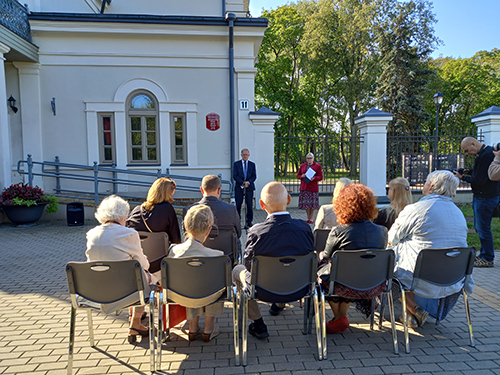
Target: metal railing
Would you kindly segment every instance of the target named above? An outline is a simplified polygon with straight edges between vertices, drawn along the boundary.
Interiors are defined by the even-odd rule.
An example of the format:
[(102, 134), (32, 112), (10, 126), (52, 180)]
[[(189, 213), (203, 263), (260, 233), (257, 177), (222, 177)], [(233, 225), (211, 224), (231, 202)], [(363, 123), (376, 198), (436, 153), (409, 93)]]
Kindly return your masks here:
[(28, 19), (28, 10), (16, 0), (0, 0), (0, 24), (21, 37), (27, 41), (32, 42), (31, 36), (30, 25)]
[[(194, 192), (198, 192), (203, 177), (197, 177), (177, 175), (172, 175), (167, 167), (166, 173), (162, 173), (159, 167), (156, 173), (121, 169), (116, 168), (114, 164), (110, 167), (100, 165), (95, 161), (93, 166), (65, 163), (61, 163), (57, 155), (54, 162), (46, 161), (40, 162), (34, 161), (29, 153), (27, 159), (18, 161), (16, 170), (19, 174), (28, 176), (28, 185), (32, 186), (34, 177), (36, 176), (55, 179), (54, 195), (60, 197), (94, 200), (94, 204), (98, 206), (100, 198), (113, 194), (118, 194), (122, 197), (138, 203), (144, 200), (144, 194), (124, 195), (123, 186), (131, 186), (149, 188), (154, 180), (163, 177), (168, 177), (176, 181), (176, 190)], [(62, 183), (68, 180), (92, 183), (94, 189), (66, 189), (62, 187)], [(221, 195), (231, 196), (232, 188), (232, 181), (221, 179), (222, 188)], [(101, 184), (108, 184), (109, 189), (102, 191)], [(40, 172), (35, 171), (37, 165), (40, 166)], [(174, 207), (181, 207), (174, 204)]]
[[(350, 171), (349, 167), (351, 155), (351, 137), (338, 134), (328, 136), (324, 135), (316, 136), (292, 137), (275, 137), (275, 161), (274, 165), (275, 171), (275, 180), (283, 183), (292, 195), (299, 195), (300, 180), (296, 177), (300, 165), (306, 161), (305, 158), (307, 153), (312, 152), (315, 156), (315, 162), (319, 163), (322, 167), (323, 175), (323, 180), (318, 183), (319, 193), (331, 195), (335, 185), (339, 178), (343, 177), (347, 177), (354, 181), (359, 180), (359, 167), (354, 171)], [(359, 145), (362, 140), (359, 136), (356, 139), (356, 160), (359, 160)]]
[[(413, 190), (421, 190), (427, 176), (432, 170), (437, 169), (472, 168), (474, 163), (474, 157), (465, 155), (462, 151), (460, 145), (463, 138), (467, 136), (477, 137), (481, 142), (483, 138), (482, 131), (477, 134), (475, 130), (471, 130), (468, 134), (447, 129), (443, 129), (438, 136), (437, 160), (433, 160), (435, 137), (433, 133), (424, 131), (402, 134), (388, 132), (387, 137), (387, 182), (397, 177), (403, 177), (407, 178)], [(470, 184), (461, 181), (459, 186), (459, 190), (463, 190), (470, 189)]]

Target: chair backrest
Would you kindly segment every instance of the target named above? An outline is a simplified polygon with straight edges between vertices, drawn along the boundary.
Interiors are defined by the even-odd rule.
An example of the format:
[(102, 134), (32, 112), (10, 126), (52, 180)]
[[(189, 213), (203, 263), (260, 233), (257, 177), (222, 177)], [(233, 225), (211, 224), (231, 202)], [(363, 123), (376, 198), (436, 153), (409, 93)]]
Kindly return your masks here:
[(144, 301), (144, 294), (143, 273), (140, 264), (137, 260), (123, 260), (119, 261), (69, 262), (66, 266), (66, 272), (68, 284), (68, 288), (74, 303), (76, 303), (76, 294), (90, 301), (101, 304), (112, 303), (125, 298), (138, 291), (141, 296), (140, 299), (142, 304)]
[(141, 246), (145, 255), (147, 256), (150, 261), (154, 260), (167, 255), (169, 247), (169, 239), (168, 235), (164, 232), (152, 232), (138, 231), (141, 242)]
[[(215, 257), (197, 257), (175, 258), (164, 258), (161, 264), (161, 287), (167, 290), (168, 297), (179, 303), (175, 298), (175, 296), (185, 297), (187, 299), (196, 300), (204, 299), (230, 288), (232, 283), (231, 274), (231, 261), (228, 256), (219, 256)], [(190, 307), (188, 304), (184, 306)]]
[(331, 232), (331, 229), (315, 229), (314, 232), (314, 247), (315, 251), (319, 253), (325, 249), (326, 242), (330, 232)]
[[(304, 289), (316, 281), (317, 261), (317, 255), (314, 251), (306, 255), (295, 255), (275, 257), (257, 255), (253, 258), (251, 272), (252, 298), (254, 298), (256, 287), (278, 296), (292, 295)], [(296, 300), (300, 298), (291, 299)]]
[(412, 289), (418, 279), (427, 281), (435, 285), (444, 286), (453, 285), (472, 273), (475, 257), (475, 249), (472, 247), (462, 248), (464, 247), (458, 247), (454, 248), (430, 249), (421, 250), (418, 255), (414, 272), (414, 279)]
[(209, 248), (223, 251), (225, 255), (232, 256), (236, 252), (237, 248), (237, 235), (234, 229), (233, 228), (229, 229), (212, 229), (209, 235), (205, 241), (204, 241), (203, 245)]
[(395, 256), (393, 250), (385, 250), (381, 249), (375, 250), (368, 250), (339, 250), (334, 253), (331, 260), (330, 287), (329, 293), (333, 294), (334, 283), (337, 282), (346, 286), (352, 289), (363, 291), (372, 289), (384, 282), (388, 280), (388, 285), (387, 290), (390, 290), (394, 269), (394, 262)]

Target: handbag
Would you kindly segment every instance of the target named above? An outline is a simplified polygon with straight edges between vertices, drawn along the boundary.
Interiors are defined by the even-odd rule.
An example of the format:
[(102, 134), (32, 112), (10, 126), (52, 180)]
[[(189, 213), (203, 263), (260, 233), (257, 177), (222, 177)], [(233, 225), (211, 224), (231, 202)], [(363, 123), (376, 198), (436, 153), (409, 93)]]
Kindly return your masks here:
[[(169, 324), (169, 328), (172, 328), (186, 320), (187, 320), (186, 311), (186, 307), (180, 305), (174, 304), (170, 304), (169, 307), (169, 317), (170, 319)], [(166, 323), (167, 325), (166, 314), (166, 309), (163, 309), (163, 330), (165, 331), (167, 330)]]

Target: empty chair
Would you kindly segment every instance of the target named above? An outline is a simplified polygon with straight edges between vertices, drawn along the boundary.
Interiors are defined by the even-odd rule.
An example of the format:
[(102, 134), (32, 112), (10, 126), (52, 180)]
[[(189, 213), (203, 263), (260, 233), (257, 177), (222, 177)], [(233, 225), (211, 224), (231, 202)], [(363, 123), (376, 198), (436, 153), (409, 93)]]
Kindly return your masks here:
[[(135, 305), (145, 306), (147, 302), (144, 294), (145, 288), (142, 268), (137, 260), (123, 260), (117, 261), (71, 262), (66, 265), (66, 272), (69, 292), (71, 296), (70, 334), (67, 373), (72, 374), (75, 333), (76, 315), (77, 309), (87, 309), (87, 314), (90, 342), (90, 346), (94, 346), (92, 315), (91, 309), (96, 309), (108, 313)], [(154, 372), (154, 353), (151, 349), (150, 356), (151, 371)], [(150, 311), (150, 322), (153, 320), (152, 311)], [(150, 323), (150, 340), (153, 336)]]
[[(141, 246), (145, 255), (147, 256), (150, 263), (150, 272), (155, 272), (159, 271), (160, 267), (160, 259), (164, 257), (168, 254), (169, 246), (169, 239), (168, 235), (164, 232), (152, 232), (138, 231), (141, 242)], [(153, 262), (156, 260), (158, 262)]]
[(209, 235), (203, 243), (203, 245), (209, 248), (223, 251), (225, 255), (229, 256), (233, 262), (240, 261), (241, 255), (238, 251), (238, 239), (236, 233), (234, 229), (220, 229), (212, 229)]
[[(336, 295), (335, 287), (337, 283), (357, 291), (369, 291), (385, 283), (385, 288), (383, 292), (388, 297), (391, 320), (391, 325), (393, 337), (394, 352), (398, 355), (398, 347), (394, 316), (394, 307), (392, 295), (392, 282), (394, 266), (394, 252), (391, 250), (355, 250), (343, 251), (341, 250), (334, 253), (331, 260), (331, 265), (329, 293), (325, 298)], [(372, 297), (372, 315), (370, 328), (373, 328), (374, 295)], [(340, 297), (351, 298), (347, 294)]]
[[(248, 329), (247, 325), (248, 313), (248, 299), (256, 299), (271, 303), (287, 303), (296, 301), (304, 297), (313, 298), (317, 340), (318, 356), (320, 360), (327, 358), (326, 347), (326, 336), (325, 327), (320, 325), (324, 318), (324, 300), (322, 291), (316, 287), (317, 254), (313, 252), (306, 255), (274, 257), (264, 256), (256, 256), (252, 259), (250, 292), (242, 291), (243, 310), (242, 329), (242, 347), (243, 365), (247, 365), (247, 339)], [(305, 313), (304, 320), (308, 319)]]
[[(183, 306), (195, 308), (205, 306), (220, 300), (226, 300), (232, 303), (233, 307), (235, 359), (238, 366), (240, 362), (240, 355), (238, 335), (238, 311), (236, 301), (236, 291), (232, 284), (231, 274), (232, 264), (229, 256), (219, 256), (215, 257), (164, 258), (161, 264), (161, 289), (158, 300), (160, 312), (158, 326), (167, 328), (165, 340), (169, 338), (169, 304), (179, 304)], [(161, 344), (164, 340), (162, 336), (162, 330), (159, 330), (158, 341), (159, 350), (157, 354), (158, 372), (161, 362)], [(166, 326), (162, 321), (162, 309), (166, 309)]]
[[(401, 284), (402, 298), (406, 353), (410, 353), (409, 335), (408, 328), (408, 315), (406, 309), (406, 292), (412, 292), (418, 295), (419, 283), (429, 283), (436, 286), (445, 287), (453, 285), (459, 282), (463, 282), (462, 291), (464, 299), (465, 309), (467, 320), (467, 324), (471, 346), (475, 347), (467, 293), (464, 288), (467, 278), (471, 277), (475, 258), (475, 249), (472, 247), (457, 247), (455, 248), (431, 249), (421, 250), (417, 258), (414, 272), (412, 285), (409, 289), (405, 289)], [(444, 297), (440, 299), (440, 305), (443, 301)]]

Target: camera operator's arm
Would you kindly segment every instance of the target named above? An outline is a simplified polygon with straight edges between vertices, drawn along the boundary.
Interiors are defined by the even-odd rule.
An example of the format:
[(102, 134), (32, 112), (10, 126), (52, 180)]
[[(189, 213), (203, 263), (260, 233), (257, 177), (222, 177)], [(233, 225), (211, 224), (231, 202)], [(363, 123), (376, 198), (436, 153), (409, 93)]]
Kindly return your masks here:
[(491, 163), (488, 169), (488, 175), (491, 181), (500, 181), (500, 150), (498, 151), (492, 151), (495, 156), (494, 160)]

